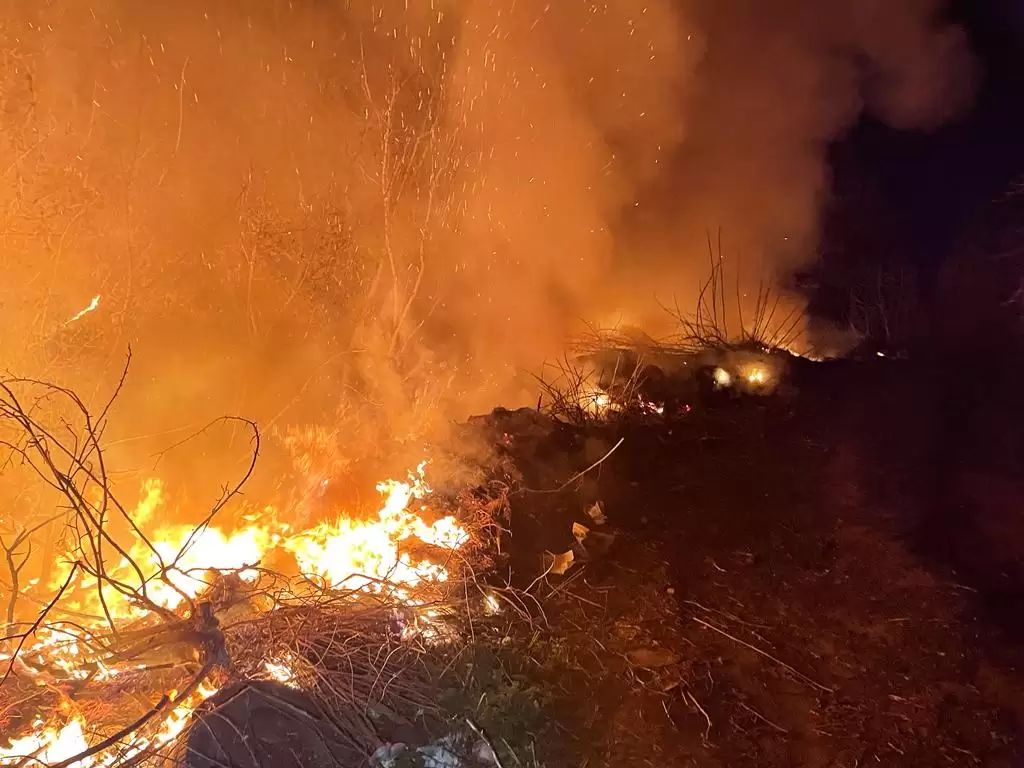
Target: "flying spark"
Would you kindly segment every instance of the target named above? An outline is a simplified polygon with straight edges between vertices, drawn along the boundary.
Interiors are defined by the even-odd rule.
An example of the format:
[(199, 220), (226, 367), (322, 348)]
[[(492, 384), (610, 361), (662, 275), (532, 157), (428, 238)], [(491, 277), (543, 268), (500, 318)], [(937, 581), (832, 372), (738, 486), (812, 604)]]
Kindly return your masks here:
[(101, 297), (100, 295), (95, 295), (91, 300), (88, 306), (83, 309), (70, 318), (67, 322), (67, 325), (78, 320), (85, 315), (95, 310), (99, 305)]

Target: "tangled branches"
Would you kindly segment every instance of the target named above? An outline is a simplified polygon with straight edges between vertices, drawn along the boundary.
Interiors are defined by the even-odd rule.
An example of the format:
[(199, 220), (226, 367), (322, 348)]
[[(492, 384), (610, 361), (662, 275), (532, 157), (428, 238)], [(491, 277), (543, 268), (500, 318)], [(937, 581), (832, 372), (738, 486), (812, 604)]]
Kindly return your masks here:
[(642, 401), (640, 391), (644, 381), (643, 368), (639, 359), (618, 354), (614, 366), (603, 375), (575, 361), (566, 358), (546, 365), (541, 374), (535, 377), (541, 390), (537, 409), (561, 421), (579, 426), (601, 422), (613, 414), (630, 415)]
[[(198, 667), (187, 684), (174, 695), (165, 695), (137, 720), (72, 758), (50, 766), (60, 768), (122, 744), (125, 737), (161, 720), (193, 694), (217, 666), (227, 666), (226, 644), (210, 605), (196, 599), (179, 585), (192, 576), (182, 567), (182, 559), (198, 536), (238, 492), (252, 473), (259, 450), (259, 433), (253, 423), (235, 418), (252, 428), (252, 455), (247, 468), (240, 480), (226, 487), (188, 540), (172, 558), (162, 555), (114, 493), (101, 442), (112, 405), (124, 385), (128, 368), (127, 361), (113, 393), (96, 416), (74, 390), (52, 383), (28, 378), (10, 378), (0, 381), (0, 445), (4, 470), (23, 470), (42, 482), (57, 512), (32, 526), (23, 526), (10, 541), (2, 540), (10, 579), (4, 642), (10, 646), (0, 678), (3, 687), (15, 674), (58, 685), (62, 679), (100, 677), (119, 664), (138, 665), (144, 657), (162, 649), (173, 664)], [(32, 535), (55, 523), (63, 523), (63, 540), (70, 558), (57, 566), (67, 572), (32, 621), (20, 621), (21, 573), (29, 560)], [(80, 658), (67, 660), (80, 668), (49, 670), (28, 665), (22, 657), (29, 648), (48, 647), (59, 658), (62, 653), (80, 654)], [(97, 616), (65, 609), (69, 594), (93, 593)], [(181, 601), (173, 611), (152, 596), (155, 587), (176, 592)]]
[[(32, 379), (10, 379), (0, 382), (0, 423), (4, 431), (0, 446), (7, 453), (3, 463), (21, 462), (58, 494), (72, 541), (71, 551), (76, 557), (70, 568), (84, 573), (94, 582), (97, 598), (109, 630), (116, 635), (117, 627), (109, 607), (111, 592), (121, 594), (130, 604), (172, 622), (177, 616), (150, 597), (151, 584), (158, 581), (177, 592), (194, 615), (196, 605), (171, 577), (175, 572), (187, 577), (179, 568), (181, 559), (198, 535), (239, 491), (251, 475), (259, 452), (259, 433), (254, 423), (229, 416), (225, 421), (241, 421), (253, 431), (253, 448), (250, 462), (241, 480), (226, 488), (178, 554), (171, 560), (165, 559), (114, 494), (100, 442), (112, 404), (124, 383), (127, 372), (126, 364), (115, 391), (96, 418), (77, 394), (64, 386)], [(111, 529), (120, 520), (134, 540), (142, 542), (158, 567), (148, 574), (130, 553), (130, 548)], [(110, 561), (115, 556), (128, 565), (135, 579), (127, 580), (113, 576)], [(43, 415), (44, 406), (58, 414), (55, 425)]]
[[(171, 553), (163, 540), (151, 541), (139, 520), (116, 496), (101, 442), (112, 404), (126, 379), (123, 371), (113, 396), (94, 417), (84, 401), (70, 389), (34, 379), (0, 380), (0, 443), (6, 468), (21, 468), (42, 482), (56, 514), (1, 538), (13, 587), (22, 583), (32, 535), (47, 525), (61, 526), (61, 551), (68, 553), (45, 600), (13, 589), (8, 599), (6, 640), (10, 645), (0, 683), (0, 720), (7, 734), (29, 734), (0, 744), (0, 765), (38, 765), (56, 768), (149, 764), (185, 743), (192, 749), (193, 727), (210, 723), (202, 708), (219, 707), (255, 680), (293, 687), (330, 717), (334, 743), (348, 755), (362, 760), (397, 730), (414, 727), (429, 741), (447, 726), (436, 692), (465, 643), (493, 619), (501, 591), (478, 584), (472, 567), (490, 563), (481, 548), (498, 538), (509, 489), (494, 483), (438, 500), (440, 505), (454, 505), (473, 545), (449, 553), (444, 569), (460, 575), (449, 582), (393, 583), (390, 576), (351, 574), (358, 589), (304, 574), (289, 577), (252, 561), (231, 570), (209, 562), (196, 573), (185, 556), (251, 475), (259, 452), (259, 432), (251, 422), (237, 419), (252, 429), (252, 452), (242, 478), (225, 488), (205, 516)], [(526, 607), (511, 594), (500, 603), (518, 616), (529, 618)], [(21, 617), (19, 599), (42, 604), (33, 617)], [(76, 726), (74, 749), (52, 750)], [(280, 698), (274, 691), (259, 689), (260, 707)], [(187, 764), (171, 756), (169, 766)]]
[(750, 301), (741, 293), (739, 277), (735, 280), (735, 309), (737, 326), (730, 329), (729, 302), (726, 297), (726, 282), (720, 233), (715, 245), (708, 236), (708, 250), (710, 265), (710, 276), (699, 290), (695, 310), (689, 313), (676, 305), (664, 308), (679, 323), (680, 331), (673, 345), (694, 352), (710, 349), (725, 349), (743, 347), (759, 347), (763, 349), (785, 348), (792, 344), (800, 332), (803, 313), (799, 307), (784, 308), (781, 294), (767, 283), (763, 275), (759, 280), (751, 315), (744, 316), (744, 309), (751, 310)]

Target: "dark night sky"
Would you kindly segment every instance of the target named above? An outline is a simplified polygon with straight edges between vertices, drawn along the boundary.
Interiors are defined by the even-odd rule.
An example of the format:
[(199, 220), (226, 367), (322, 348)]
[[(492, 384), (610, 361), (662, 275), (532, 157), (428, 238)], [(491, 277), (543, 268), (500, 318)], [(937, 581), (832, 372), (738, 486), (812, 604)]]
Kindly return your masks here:
[(1024, 0), (960, 0), (952, 12), (968, 28), (976, 54), (984, 70), (972, 111), (959, 121), (931, 134), (899, 132), (864, 118), (847, 137), (832, 147), (833, 198), (826, 216), (823, 260), (872, 259), (910, 263), (930, 273), (961, 244), (990, 206), (1014, 180), (1024, 175)]

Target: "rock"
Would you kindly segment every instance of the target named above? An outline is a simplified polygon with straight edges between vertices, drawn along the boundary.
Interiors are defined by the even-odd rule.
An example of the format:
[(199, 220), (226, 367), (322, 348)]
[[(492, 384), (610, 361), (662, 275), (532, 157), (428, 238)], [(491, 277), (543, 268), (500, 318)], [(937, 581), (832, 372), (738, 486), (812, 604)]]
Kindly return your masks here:
[(248, 681), (228, 686), (205, 703), (197, 720), (178, 741), (170, 756), (162, 762), (162, 768), (352, 768), (366, 761), (310, 697), (285, 685), (267, 681)]

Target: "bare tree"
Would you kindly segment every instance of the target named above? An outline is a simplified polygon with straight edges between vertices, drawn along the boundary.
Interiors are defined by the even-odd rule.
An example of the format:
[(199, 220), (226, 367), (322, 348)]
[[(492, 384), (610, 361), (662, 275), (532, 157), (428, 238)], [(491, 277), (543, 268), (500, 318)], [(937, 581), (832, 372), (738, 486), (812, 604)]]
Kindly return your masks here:
[(846, 312), (848, 327), (861, 337), (888, 347), (897, 347), (907, 345), (914, 331), (914, 324), (918, 322), (919, 298), (917, 284), (914, 273), (903, 266), (880, 266), (872, 272), (857, 270), (848, 290), (848, 306)]

